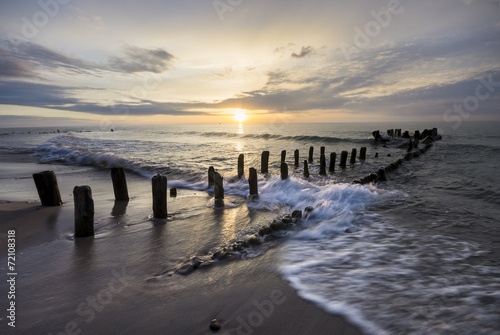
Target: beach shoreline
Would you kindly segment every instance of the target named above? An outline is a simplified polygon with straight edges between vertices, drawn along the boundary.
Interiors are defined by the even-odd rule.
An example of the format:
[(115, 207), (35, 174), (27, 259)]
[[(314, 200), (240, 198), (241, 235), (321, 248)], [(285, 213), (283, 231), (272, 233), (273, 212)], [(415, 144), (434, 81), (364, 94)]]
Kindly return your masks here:
[[(86, 303), (88, 296), (97, 295), (108, 285), (90, 285), (84, 292), (76, 293), (73, 284), (63, 290), (73, 291), (66, 297), (59, 295), (57, 286), (47, 285), (44, 279), (49, 273), (41, 274), (41, 281), (37, 280), (37, 269), (28, 269), (32, 256), (36, 255), (37, 268), (44, 272), (46, 267), (39, 263), (40, 255), (54, 256), (52, 247), (63, 252), (89, 256), (96, 244), (106, 243), (105, 239), (93, 237), (73, 240), (68, 232), (71, 228), (71, 202), (59, 207), (44, 207), (37, 202), (1, 200), (0, 205), (0, 239), (4, 242), (8, 230), (16, 230), (17, 261), (19, 270), (18, 291), (18, 320), (14, 331), (3, 322), (4, 333), (15, 334), (35, 332), (55, 334), (66, 329), (80, 330), (84, 333), (104, 334), (112, 330), (117, 333), (132, 334), (137, 332), (183, 334), (215, 334), (208, 328), (211, 319), (216, 319), (223, 325), (217, 334), (363, 334), (360, 330), (340, 316), (327, 313), (312, 303), (304, 300), (281, 278), (276, 264), (279, 259), (278, 247), (274, 247), (256, 258), (222, 261), (209, 267), (197, 270), (187, 276), (169, 273), (146, 273), (132, 270), (125, 264), (122, 268), (114, 266), (112, 270), (99, 269), (78, 271), (80, 283), (93, 282), (93, 273), (103, 270), (108, 281), (121, 271), (133, 280), (126, 283), (128, 289), (117, 293), (112, 302), (100, 311), (95, 310), (95, 317), (90, 318), (92, 309), (88, 308), (78, 311), (79, 306)], [(67, 317), (58, 316), (52, 312), (59, 309), (58, 303), (64, 303), (70, 311), (64, 313)], [(43, 283), (44, 294), (34, 293), (32, 283)], [(38, 295), (36, 304), (24, 302), (23, 297), (29, 295)], [(56, 270), (65, 278), (72, 277), (67, 271)], [(6, 260), (6, 250), (2, 245), (1, 261)], [(138, 304), (141, 308), (139, 312), (133, 306)], [(36, 308), (41, 305), (45, 306), (44, 311)], [(46, 262), (51, 262), (50, 257), (44, 258)], [(63, 279), (60, 284), (68, 286)], [(204, 202), (204, 197), (196, 200)], [(86, 261), (78, 257), (80, 263)], [(102, 257), (98, 254), (91, 257)]]

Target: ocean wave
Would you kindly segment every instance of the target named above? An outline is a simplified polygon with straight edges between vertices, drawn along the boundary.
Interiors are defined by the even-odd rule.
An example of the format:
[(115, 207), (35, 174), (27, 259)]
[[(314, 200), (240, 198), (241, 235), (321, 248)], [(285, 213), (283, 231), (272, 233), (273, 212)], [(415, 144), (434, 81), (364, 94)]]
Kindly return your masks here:
[[(286, 141), (307, 142), (338, 143), (342, 142), (359, 143), (366, 143), (369, 139), (355, 138), (343, 138), (326, 136), (308, 135), (298, 135), (294, 136), (273, 134), (267, 133), (245, 134), (240, 134), (232, 132), (204, 132), (202, 133), (197, 133), (201, 136), (206, 137), (214, 137), (237, 138), (257, 139), (272, 140), (281, 140)], [(193, 135), (193, 132), (187, 132), (186, 134)]]

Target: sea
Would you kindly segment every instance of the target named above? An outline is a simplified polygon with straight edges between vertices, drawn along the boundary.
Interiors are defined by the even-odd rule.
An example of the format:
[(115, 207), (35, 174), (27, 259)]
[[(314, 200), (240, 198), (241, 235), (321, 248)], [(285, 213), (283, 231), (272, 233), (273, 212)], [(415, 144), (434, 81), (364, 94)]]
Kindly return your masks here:
[[(302, 297), (330, 313), (341, 315), (368, 334), (500, 334), (500, 122), (465, 122), (459, 125), (436, 122), (402, 122), (398, 123), (296, 123), (117, 126), (112, 130), (95, 127), (24, 128), (0, 129), (0, 200), (37, 201), (30, 174), (22, 170), (20, 162), (28, 162), (41, 170), (54, 170), (65, 185), (82, 173), (108, 173), (109, 167), (124, 167), (128, 176), (149, 190), (150, 180), (156, 173), (167, 176), (168, 186), (202, 195), (205, 208), (213, 206), (213, 188), (208, 187), (207, 169), (211, 166), (223, 176), (227, 210), (235, 208), (235, 228), (212, 232), (228, 242), (259, 231), (259, 227), (294, 211), (312, 207), (313, 211), (290, 228), (262, 237), (263, 243), (238, 256), (237, 262), (263, 256), (271, 247), (278, 252), (275, 267), (284, 280)], [(353, 182), (404, 157), (407, 152), (407, 139), (393, 138), (384, 143), (373, 141), (372, 132), (397, 128), (410, 131), (437, 128), (443, 140), (435, 141), (430, 149), (387, 174), (387, 181), (364, 184)], [(340, 152), (356, 149), (359, 157), (360, 147), (367, 147), (367, 158), (339, 168)], [(249, 198), (248, 170), (251, 166), (257, 169), (259, 198)], [(124, 231), (107, 229), (104, 218), (95, 232), (110, 243)], [(201, 221), (199, 208), (186, 205), (182, 214), (187, 221)], [(269, 174), (260, 173), (261, 155), (264, 150), (270, 151)], [(290, 178), (280, 179), (281, 154), (285, 149)], [(319, 175), (320, 147), (325, 147), (327, 175)], [(309, 164), (310, 178), (302, 176), (310, 146), (314, 148), (313, 162)], [(237, 178), (237, 166), (239, 154), (244, 154), (245, 176)], [(182, 250), (188, 258), (207, 251), (206, 247)], [(181, 265), (181, 256), (163, 260), (158, 255), (154, 261)], [(327, 172), (332, 151), (337, 155), (335, 171)], [(300, 166), (294, 166), (294, 152), (298, 148), (300, 155)], [(144, 215), (139, 218), (146, 226), (152, 222)], [(139, 229), (131, 229), (126, 234), (141, 234)], [(71, 196), (65, 190), (63, 197)]]

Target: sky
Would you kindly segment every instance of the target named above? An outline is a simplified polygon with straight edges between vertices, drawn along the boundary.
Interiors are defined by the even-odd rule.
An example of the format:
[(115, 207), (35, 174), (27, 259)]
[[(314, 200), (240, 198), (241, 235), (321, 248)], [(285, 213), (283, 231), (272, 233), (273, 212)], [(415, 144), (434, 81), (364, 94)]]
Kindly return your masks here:
[(0, 127), (94, 124), (173, 124), (177, 123), (288, 122), (444, 121), (454, 123), (469, 120), (500, 120), (500, 0), (309, 0), (188, 0), (184, 1), (154, 0), (133, 1), (127, 0), (0, 0)]

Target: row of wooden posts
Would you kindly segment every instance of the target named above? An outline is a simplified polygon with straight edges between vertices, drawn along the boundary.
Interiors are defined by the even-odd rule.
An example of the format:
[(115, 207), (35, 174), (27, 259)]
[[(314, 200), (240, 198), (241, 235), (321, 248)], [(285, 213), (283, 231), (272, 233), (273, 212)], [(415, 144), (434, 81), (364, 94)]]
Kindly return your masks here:
[[(94, 235), (94, 205), (91, 188), (87, 186), (74, 186), (73, 193), (75, 212), (75, 237), (81, 237)], [(63, 204), (60, 194), (56, 176), (53, 171), (43, 171), (32, 175), (41, 201), (42, 206), (59, 206)], [(167, 177), (159, 174), (152, 178), (153, 208), (153, 218), (167, 219)], [(111, 168), (111, 177), (116, 201), (128, 201), (129, 197), (125, 173), (123, 167)], [(223, 177), (211, 166), (208, 170), (208, 186), (214, 188), (215, 207), (224, 207), (224, 196)], [(252, 167), (249, 171), (248, 179), (251, 197), (258, 197), (257, 170)], [(288, 179), (288, 166), (285, 161), (287, 151), (283, 150), (281, 154), (281, 179)], [(268, 173), (269, 151), (263, 151), (261, 162), (261, 173)], [(308, 160), (304, 160), (304, 176), (309, 177), (308, 164), (313, 162), (314, 147), (310, 147)], [(326, 175), (325, 147), (321, 147), (320, 164), (320, 175)], [(238, 178), (244, 177), (244, 157), (242, 153), (238, 158)], [(343, 167), (347, 165), (348, 151), (342, 151), (339, 166)], [(331, 153), (329, 171), (333, 173), (335, 169), (336, 153)], [(361, 147), (359, 159), (366, 160), (366, 147)], [(350, 163), (354, 164), (356, 160), (357, 150), (353, 149), (351, 155)], [(295, 166), (299, 166), (299, 150), (295, 150)], [(176, 188), (171, 188), (170, 192), (171, 196), (176, 195)]]
[[(320, 168), (319, 175), (326, 175), (326, 163), (325, 148), (323, 145), (320, 149)], [(281, 173), (282, 179), (286, 179), (288, 176), (288, 166), (285, 161), (286, 159), (286, 150), (281, 151)], [(269, 155), (269, 151), (263, 151), (261, 158), (261, 173), (268, 173)], [(309, 178), (309, 164), (313, 162), (314, 147), (310, 146), (308, 160), (304, 160), (304, 176)], [(333, 151), (330, 156), (329, 172), (333, 173), (335, 170), (335, 166), (337, 154)], [(238, 176), (240, 179), (243, 175), (243, 167), (244, 155), (240, 154), (238, 161)], [(339, 166), (342, 167), (346, 167), (347, 165), (348, 151), (342, 151), (341, 154)], [(356, 164), (357, 149), (353, 148), (351, 153), (350, 164)], [(299, 165), (299, 151), (297, 148), (294, 152), (294, 164), (297, 168)], [(362, 147), (360, 150), (359, 160), (366, 160), (366, 147)]]
[[(75, 186), (73, 190), (74, 208), (74, 237), (84, 237), (94, 235), (94, 203), (92, 197), (92, 192), (90, 186)], [(43, 171), (32, 175), (42, 204), (44, 206), (60, 206), (64, 203), (61, 198), (56, 176), (53, 171)], [(153, 217), (161, 219), (167, 218), (167, 177), (158, 174), (152, 178), (153, 208)], [(128, 201), (129, 198), (125, 172), (121, 166), (117, 168), (111, 168), (111, 176), (115, 198), (116, 201)], [(171, 196), (176, 196), (176, 189), (173, 187), (170, 191)]]

